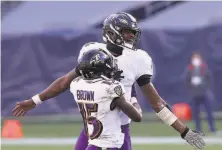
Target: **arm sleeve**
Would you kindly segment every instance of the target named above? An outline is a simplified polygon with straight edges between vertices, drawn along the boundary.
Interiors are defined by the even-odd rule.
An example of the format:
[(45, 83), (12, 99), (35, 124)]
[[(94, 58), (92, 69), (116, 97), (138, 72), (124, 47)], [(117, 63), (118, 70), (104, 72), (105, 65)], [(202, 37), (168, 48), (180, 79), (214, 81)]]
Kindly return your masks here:
[(149, 75), (143, 75), (141, 76), (136, 80), (138, 85), (141, 86), (142, 86), (151, 82), (151, 77), (153, 76)]
[(139, 86), (142, 86), (146, 84), (151, 82), (151, 78), (153, 74), (153, 65), (152, 58), (144, 51), (142, 51), (139, 58), (137, 63), (141, 66), (137, 67), (137, 78), (136, 80)]
[(148, 75), (152, 76), (153, 74), (153, 67), (152, 58), (144, 51), (142, 52), (141, 52), (137, 60), (137, 64), (139, 64), (139, 66), (137, 68), (137, 79), (142, 76), (144, 75)]

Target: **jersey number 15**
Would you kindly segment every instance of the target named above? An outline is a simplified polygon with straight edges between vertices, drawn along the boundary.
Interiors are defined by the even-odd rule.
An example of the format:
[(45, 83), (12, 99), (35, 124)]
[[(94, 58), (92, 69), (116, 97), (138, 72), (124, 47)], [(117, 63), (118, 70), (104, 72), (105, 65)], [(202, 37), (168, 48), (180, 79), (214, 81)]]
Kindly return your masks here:
[[(86, 132), (88, 136), (91, 140), (99, 137), (102, 132), (103, 128), (103, 127), (102, 123), (98, 120), (97, 119), (97, 118), (91, 116), (91, 113), (97, 112), (98, 110), (98, 104), (92, 104), (78, 103), (79, 109), (83, 119), (85, 131)], [(88, 125), (92, 125), (93, 126), (93, 130), (90, 135), (88, 129)]]

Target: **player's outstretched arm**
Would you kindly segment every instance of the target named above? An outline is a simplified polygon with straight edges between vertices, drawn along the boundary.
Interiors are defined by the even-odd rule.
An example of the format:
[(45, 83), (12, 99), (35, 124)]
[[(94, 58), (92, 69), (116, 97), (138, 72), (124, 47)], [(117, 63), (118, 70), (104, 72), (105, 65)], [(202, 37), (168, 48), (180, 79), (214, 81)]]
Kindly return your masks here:
[(39, 96), (42, 102), (43, 101), (44, 101), (54, 97), (60, 94), (66, 90), (70, 87), (70, 82), (71, 84), (72, 80), (79, 76), (76, 72), (75, 69), (71, 71), (70, 72), (54, 81), (51, 85), (39, 94)]
[(145, 97), (146, 95), (147, 99), (152, 106), (156, 113), (167, 125), (171, 126), (180, 133), (181, 137), (186, 140), (189, 144), (198, 149), (203, 149), (205, 145), (203, 138), (204, 134), (197, 131), (193, 130), (190, 129), (181, 122), (179, 120), (170, 110), (170, 109), (166, 102), (161, 98), (156, 90), (152, 84), (153, 83), (148, 83), (141, 86), (141, 89)]
[(70, 85), (71, 81), (77, 77), (78, 77), (78, 75), (75, 70), (70, 71), (70, 72), (54, 81), (51, 85), (42, 92), (39, 94), (27, 100), (25, 100), (21, 102), (17, 102), (15, 107), (12, 111), (14, 116), (23, 116), (27, 113), (26, 112), (34, 108), (37, 104), (41, 104), (43, 100), (44, 101), (47, 100), (56, 96), (68, 89)]
[(117, 107), (118, 107), (130, 118), (134, 121), (136, 122), (140, 122), (142, 119), (142, 112), (140, 111), (130, 103), (126, 101), (125, 97), (124, 96), (120, 96), (120, 97), (114, 99), (114, 101)]

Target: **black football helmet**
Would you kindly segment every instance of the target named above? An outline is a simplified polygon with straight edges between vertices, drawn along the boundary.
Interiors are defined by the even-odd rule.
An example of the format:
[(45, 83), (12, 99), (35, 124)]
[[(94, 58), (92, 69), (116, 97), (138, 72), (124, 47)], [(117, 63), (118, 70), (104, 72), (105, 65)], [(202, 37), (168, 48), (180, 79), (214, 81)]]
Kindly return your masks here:
[(135, 18), (131, 15), (127, 13), (121, 12), (119, 13), (113, 14), (106, 18), (103, 24), (103, 39), (105, 42), (109, 42), (108, 41), (118, 46), (122, 47), (126, 47), (134, 50), (138, 44), (138, 42), (140, 39), (141, 33), (140, 29), (137, 25), (137, 22)]
[(105, 76), (109, 78), (113, 78), (118, 70), (117, 67), (117, 65), (115, 64), (112, 56), (101, 49), (93, 49), (84, 53), (79, 62), (77, 66), (77, 70), (84, 78), (89, 79), (93, 79), (101, 77), (101, 75)]

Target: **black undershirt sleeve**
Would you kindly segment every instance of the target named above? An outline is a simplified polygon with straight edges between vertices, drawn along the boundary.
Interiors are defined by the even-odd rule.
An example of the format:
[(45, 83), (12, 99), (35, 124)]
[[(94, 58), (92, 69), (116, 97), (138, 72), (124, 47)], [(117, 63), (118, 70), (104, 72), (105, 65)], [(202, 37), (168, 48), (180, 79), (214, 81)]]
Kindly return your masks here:
[[(143, 75), (141, 76), (136, 80), (139, 86), (142, 86), (151, 82), (151, 77), (153, 76), (149, 75)], [(166, 107), (171, 111), (172, 111), (170, 106), (167, 104)]]
[(138, 85), (141, 86), (142, 86), (151, 82), (151, 79), (152, 75), (150, 75), (146, 74), (141, 76), (136, 80)]

